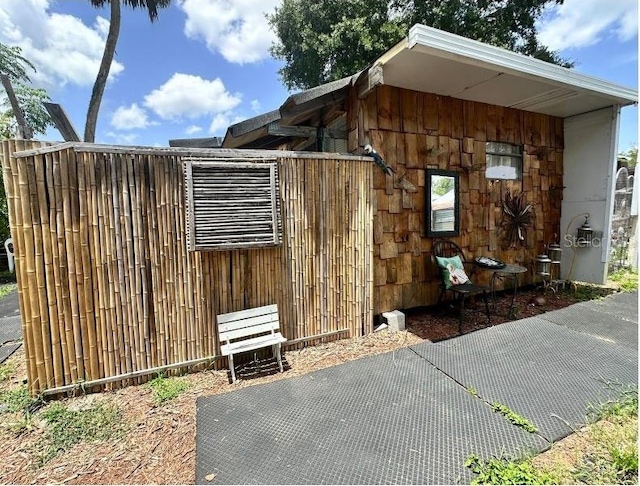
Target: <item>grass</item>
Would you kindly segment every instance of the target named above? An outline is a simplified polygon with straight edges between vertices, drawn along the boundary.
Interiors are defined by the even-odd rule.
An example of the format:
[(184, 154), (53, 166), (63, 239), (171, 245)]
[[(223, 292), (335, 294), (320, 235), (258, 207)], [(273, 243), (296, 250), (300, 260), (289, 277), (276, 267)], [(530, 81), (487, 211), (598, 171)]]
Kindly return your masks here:
[(3, 298), (17, 288), (17, 285), (14, 283), (2, 283), (4, 284), (0, 284), (0, 298)]
[(505, 405), (498, 402), (494, 402), (491, 406), (493, 411), (500, 413), (512, 423), (517, 426), (518, 426), (531, 433), (536, 433), (538, 430), (529, 420), (522, 416), (518, 414), (511, 409)]
[(125, 429), (122, 423), (120, 409), (102, 404), (83, 410), (70, 410), (61, 403), (54, 403), (40, 415), (47, 423), (45, 435), (39, 444), (38, 464), (42, 466), (59, 454), (68, 450), (73, 446), (81, 442), (94, 442), (104, 440), (121, 435)]
[(477, 455), (473, 454), (465, 461), (465, 466), (471, 469), (477, 475), (470, 484), (500, 484), (504, 485), (545, 484), (560, 484), (552, 472), (538, 470), (533, 464), (530, 459), (524, 459), (512, 460), (506, 457), (493, 457), (483, 462)]
[(190, 385), (185, 381), (175, 378), (168, 378), (163, 374), (159, 374), (156, 378), (147, 383), (152, 390), (155, 405), (160, 405), (166, 402), (177, 398), (180, 394), (188, 389)]
[(563, 442), (555, 445), (546, 453), (539, 456), (516, 459), (504, 457), (494, 457), (483, 460), (473, 453), (465, 463), (476, 475), (471, 484), (638, 484), (638, 390), (636, 386), (619, 390), (618, 398), (594, 408), (587, 414), (589, 426), (564, 440), (577, 439), (572, 445), (563, 446)]
[(638, 289), (638, 275), (637, 271), (627, 269), (623, 269), (614, 273), (609, 276), (609, 280), (617, 284), (622, 291), (630, 292)]
[(0, 365), (0, 382), (6, 381), (7, 380), (12, 376), (15, 371), (17, 367), (15, 363), (11, 362), (12, 363), (7, 363)]
[(7, 412), (13, 413), (18, 412), (22, 412), (26, 415), (31, 413), (42, 401), (38, 398), (32, 398), (26, 385), (22, 385), (19, 387), (11, 389), (0, 394), (0, 402), (5, 404), (7, 408)]
[(580, 301), (598, 300), (604, 298), (612, 293), (612, 289), (593, 284), (581, 283), (577, 283), (574, 288), (574, 295), (577, 300)]

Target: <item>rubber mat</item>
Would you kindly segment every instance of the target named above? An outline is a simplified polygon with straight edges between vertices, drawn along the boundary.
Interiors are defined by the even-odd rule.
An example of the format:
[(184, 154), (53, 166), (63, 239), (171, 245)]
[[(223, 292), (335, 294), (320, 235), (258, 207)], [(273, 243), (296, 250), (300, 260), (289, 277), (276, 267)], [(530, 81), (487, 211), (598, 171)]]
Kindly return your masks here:
[(17, 341), (22, 340), (22, 332), (20, 316), (15, 316), (9, 317), (0, 318), (0, 344), (3, 344), (7, 342)]
[[(439, 484), (468, 483), (472, 475), (463, 463), (472, 452), (486, 458), (507, 451), (520, 454), (549, 447), (546, 441), (509, 423), (486, 404), (406, 347), (395, 352), (357, 360), (307, 375), (245, 388), (226, 394), (197, 399), (196, 479), (199, 484)], [(205, 479), (208, 475), (216, 475), (212, 482)]]
[(567, 435), (586, 421), (586, 414), (590, 407), (615, 397), (623, 387), (638, 382), (638, 354), (636, 350), (614, 344), (552, 323), (538, 317), (534, 317), (497, 326), (439, 343), (422, 343), (410, 348), (465, 387), (475, 389), (480, 396), (489, 402), (503, 404), (530, 421), (539, 429), (539, 433), (549, 441), (555, 441)]
[(17, 343), (13, 343), (0, 345), (0, 363), (2, 363), (8, 359), (23, 343), (19, 342)]
[(638, 291), (614, 294), (601, 299), (583, 302), (566, 308), (540, 315), (544, 319), (612, 342), (638, 350)]

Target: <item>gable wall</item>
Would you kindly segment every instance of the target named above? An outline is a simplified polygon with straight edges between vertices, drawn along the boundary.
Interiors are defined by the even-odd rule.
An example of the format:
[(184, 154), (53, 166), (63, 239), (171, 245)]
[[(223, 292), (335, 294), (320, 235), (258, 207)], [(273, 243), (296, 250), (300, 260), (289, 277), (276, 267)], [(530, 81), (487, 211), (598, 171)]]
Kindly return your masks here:
[[(387, 177), (380, 169), (374, 167), (374, 315), (391, 310), (436, 304), (439, 292), (436, 270), (431, 262), (432, 238), (426, 237), (425, 176), (427, 167), (459, 171), (460, 177), (460, 235), (451, 239), (462, 247), (468, 260), (481, 255), (496, 257), (506, 262), (524, 265), (530, 270), (520, 278), (520, 285), (533, 283), (535, 278), (535, 258), (560, 232), (560, 213), (563, 183), (563, 120), (559, 118), (383, 85), (375, 89), (365, 99), (358, 99), (355, 88), (351, 93), (348, 109), (349, 151), (369, 142), (395, 171), (394, 177)], [(504, 248), (498, 233), (502, 213), (500, 201), (507, 190), (525, 192), (527, 201), (534, 204), (535, 224), (528, 234), (526, 248)], [(492, 141), (524, 144), (523, 177), (520, 181), (491, 182), (485, 178), (485, 141)], [(480, 271), (474, 281), (487, 284), (491, 273)], [(405, 188), (411, 186), (418, 189), (414, 192)]]

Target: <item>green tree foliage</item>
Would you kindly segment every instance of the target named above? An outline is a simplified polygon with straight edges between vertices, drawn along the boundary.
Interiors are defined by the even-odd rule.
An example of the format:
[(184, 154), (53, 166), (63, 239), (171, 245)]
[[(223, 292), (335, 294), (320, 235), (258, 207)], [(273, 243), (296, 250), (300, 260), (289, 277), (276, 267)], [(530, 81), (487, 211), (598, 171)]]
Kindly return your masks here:
[[(22, 56), (22, 50), (16, 46), (8, 46), (0, 43), (0, 73), (8, 76), (26, 122), (34, 134), (44, 134), (48, 126), (52, 125), (52, 121), (42, 102), (50, 100), (45, 90), (30, 86), (29, 72), (36, 71), (35, 67), (29, 60)], [(14, 138), (18, 132), (17, 122), (8, 98), (4, 90), (0, 86), (0, 138)], [(2, 178), (2, 174), (0, 170), (0, 244), (3, 244), (5, 239), (10, 236), (7, 202)]]
[(98, 73), (95, 80), (88, 108), (85, 126), (84, 141), (89, 142), (94, 142), (98, 116), (99, 111), (104, 91), (114, 56), (119, 35), (121, 19), (121, 3), (134, 9), (146, 9), (151, 22), (155, 21), (158, 15), (158, 9), (167, 7), (171, 4), (171, 0), (89, 0), (92, 5), (97, 8), (101, 8), (108, 4), (110, 5), (110, 25), (101, 62)]
[(440, 196), (445, 194), (454, 189), (454, 179), (451, 177), (435, 176), (432, 185), (431, 192)]
[[(48, 126), (52, 124), (51, 118), (41, 102), (50, 100), (45, 90), (29, 86), (30, 80), (28, 73), (36, 71), (35, 67), (29, 60), (22, 56), (20, 47), (14, 46), (7, 46), (0, 43), (0, 74), (8, 75), (24, 116), (26, 123), (32, 130), (34, 134), (39, 133), (44, 134)], [(0, 88), (0, 137), (5, 138), (15, 137), (17, 133), (17, 123), (7, 96), (4, 90)]]
[(626, 159), (629, 168), (635, 168), (637, 164), (638, 148), (639, 147), (632, 147), (626, 151), (619, 154), (619, 157), (622, 157)]
[(573, 65), (538, 42), (535, 24), (546, 4), (560, 3), (564, 0), (421, 0), (394, 0), (390, 1), (372, 0), (283, 0), (282, 5), (267, 19), (279, 39), (271, 47), (272, 56), (286, 63), (279, 73), (285, 85), (290, 89), (304, 89), (353, 74), (362, 69), (407, 35), (409, 28), (416, 23), (420, 23), (567, 67)]

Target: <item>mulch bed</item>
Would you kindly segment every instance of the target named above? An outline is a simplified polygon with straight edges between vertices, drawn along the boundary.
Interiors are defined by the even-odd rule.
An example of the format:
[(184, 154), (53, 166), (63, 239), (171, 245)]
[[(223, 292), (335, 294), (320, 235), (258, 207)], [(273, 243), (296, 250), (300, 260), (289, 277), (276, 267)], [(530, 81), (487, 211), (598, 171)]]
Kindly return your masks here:
[[(421, 338), (436, 342), (489, 327), (516, 320), (539, 315), (551, 311), (563, 308), (581, 301), (585, 300), (584, 294), (575, 287), (560, 288), (556, 293), (550, 290), (543, 291), (533, 286), (529, 286), (518, 290), (514, 304), (515, 316), (509, 317), (509, 307), (511, 303), (512, 295), (511, 290), (504, 291), (496, 294), (496, 309), (491, 311), (491, 324), (488, 323), (482, 298), (471, 299), (466, 305), (465, 314), (461, 328), (459, 330), (459, 316), (456, 309), (446, 303), (436, 306), (411, 309), (405, 311), (407, 331)], [(603, 296), (613, 293), (615, 289), (597, 288), (598, 295)]]

